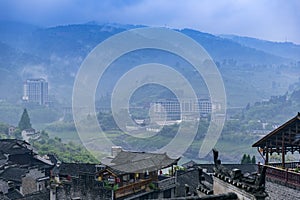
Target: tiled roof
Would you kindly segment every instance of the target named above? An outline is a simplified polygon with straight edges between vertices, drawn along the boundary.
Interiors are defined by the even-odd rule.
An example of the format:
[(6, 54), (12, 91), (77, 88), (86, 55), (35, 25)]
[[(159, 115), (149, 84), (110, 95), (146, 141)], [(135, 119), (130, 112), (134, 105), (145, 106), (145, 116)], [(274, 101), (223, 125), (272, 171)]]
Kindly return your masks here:
[(180, 171), (182, 170), (177, 171), (177, 183), (179, 184), (181, 188), (178, 188), (178, 195), (181, 196), (185, 196), (185, 185), (188, 185), (190, 188), (191, 195), (192, 194), (197, 192), (197, 188), (200, 183), (199, 176), (199, 170), (196, 168), (191, 168), (185, 171)]
[(11, 200), (16, 200), (22, 198), (23, 196), (18, 190), (14, 189), (15, 190), (11, 190), (6, 194), (4, 195), (7, 197)]
[(10, 168), (6, 168), (0, 175), (0, 177), (8, 181), (21, 182), (22, 176), (26, 174), (28, 170), (23, 168), (15, 167), (8, 167)]
[(49, 161), (50, 159), (51, 163), (56, 164), (57, 164), (58, 160), (56, 156), (52, 154), (48, 154), (47, 156)]
[(30, 144), (24, 141), (15, 139), (1, 139), (0, 142), (0, 151), (3, 153), (12, 155), (17, 154), (23, 154), (33, 152), (33, 150), (30, 145)]
[(44, 169), (51, 168), (53, 165), (50, 164), (52, 163), (46, 162), (35, 155), (27, 154), (14, 154), (9, 156), (9, 162), (13, 164), (23, 165), (30, 166), (37, 166)]
[(153, 171), (162, 169), (170, 166), (177, 163), (179, 159), (173, 159), (169, 157), (166, 153), (162, 154), (158, 153), (133, 152), (127, 151), (123, 151), (123, 150), (119, 153), (118, 153), (116, 157), (110, 160), (110, 162), (102, 163), (107, 165), (112, 169), (120, 172), (129, 173), (143, 173), (147, 171)]
[(93, 174), (93, 176), (96, 172), (96, 166), (95, 164), (81, 163), (63, 163), (65, 162), (61, 163), (59, 167), (58, 166), (59, 175), (64, 176), (71, 175), (69, 176), (78, 177), (79, 175), (80, 174), (86, 173), (89, 174)]
[(188, 162), (181, 165), (185, 168), (188, 168), (198, 165), (195, 161), (191, 160)]
[(4, 152), (0, 151), (0, 160), (7, 159), (7, 158), (4, 154)]
[(17, 199), (20, 200), (50, 200), (50, 191), (48, 190), (44, 190), (46, 191), (42, 191), (34, 193), (27, 195), (26, 195), (22, 198)]
[(8, 159), (4, 154), (4, 153), (0, 151), (0, 166), (4, 165), (7, 161)]
[[(221, 164), (225, 167), (230, 170), (235, 169), (239, 169), (243, 172), (241, 173), (249, 173), (256, 172), (257, 170), (257, 165), (255, 164)], [(213, 168), (215, 165), (213, 164), (199, 164), (197, 165), (204, 169), (207, 169), (207, 173), (213, 173), (214, 171), (213, 172)]]
[(0, 193), (0, 200), (10, 200), (8, 197), (3, 194)]

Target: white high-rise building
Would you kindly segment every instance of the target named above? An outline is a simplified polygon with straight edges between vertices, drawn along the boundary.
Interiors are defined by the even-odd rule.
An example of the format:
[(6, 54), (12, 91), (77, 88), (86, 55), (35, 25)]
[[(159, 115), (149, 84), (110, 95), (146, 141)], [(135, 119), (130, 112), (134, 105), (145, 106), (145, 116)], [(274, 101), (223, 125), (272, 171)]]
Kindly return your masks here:
[(24, 84), (24, 89), (23, 98), (22, 96), (23, 101), (28, 102), (36, 103), (40, 105), (44, 105), (48, 103), (48, 83), (45, 79), (39, 78), (37, 79), (27, 79)]
[(166, 116), (166, 120), (182, 120), (197, 119), (201, 116), (206, 116), (210, 114), (211, 114), (213, 107), (214, 107), (210, 101), (210, 99), (197, 99), (197, 101), (190, 99), (183, 99), (180, 101), (170, 99), (166, 100), (163, 100), (157, 101), (151, 105), (154, 107), (154, 112), (158, 118), (163, 118), (163, 116)]

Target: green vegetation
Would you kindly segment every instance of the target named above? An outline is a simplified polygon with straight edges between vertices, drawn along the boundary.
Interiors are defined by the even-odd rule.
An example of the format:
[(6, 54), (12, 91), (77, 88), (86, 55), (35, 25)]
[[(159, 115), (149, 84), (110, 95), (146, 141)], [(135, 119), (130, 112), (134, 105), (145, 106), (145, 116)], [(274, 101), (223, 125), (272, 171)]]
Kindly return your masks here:
[(104, 131), (119, 130), (118, 126), (115, 121), (113, 117), (112, 113), (106, 113), (100, 112), (97, 116), (98, 120), (102, 130)]
[(0, 113), (1, 113), (0, 117), (0, 121), (3, 122), (10, 124), (17, 124), (19, 122), (20, 118), (21, 115), (23, 110), (21, 106), (12, 104), (5, 101), (1, 101), (0, 99)]
[(0, 122), (0, 139), (4, 139), (8, 138), (8, 131), (9, 125), (4, 123)]
[(0, 99), (0, 121), (3, 122), (8, 123), (8, 124), (17, 126), (20, 120), (21, 115), (24, 111), (24, 106), (26, 106), (27, 110), (30, 114), (30, 122), (35, 125), (33, 126), (36, 127), (44, 127), (45, 125), (46, 124), (51, 123), (55, 121), (58, 121), (61, 116), (63, 115), (62, 110), (61, 108), (51, 107), (46, 107), (41, 105), (37, 105), (27, 104), (26, 105), (11, 103)]
[(46, 125), (46, 129), (49, 131), (58, 132), (63, 132), (76, 131), (76, 128), (74, 122), (70, 122), (60, 121), (58, 122), (56, 122), (52, 123), (47, 126)]
[[(43, 131), (40, 133), (40, 137), (36, 140), (30, 140), (29, 142), (38, 152), (41, 155), (53, 154), (56, 155), (59, 160), (66, 162), (76, 162), (93, 163), (97, 163), (99, 162), (96, 158), (91, 155), (89, 151), (88, 151), (79, 143), (75, 143), (71, 141), (67, 143), (60, 138), (58, 137), (51, 138), (47, 132)], [(20, 132), (19, 134), (19, 129), (17, 129), (14, 134), (13, 136), (8, 136), (5, 134), (0, 134), (0, 138), (2, 139), (9, 138), (13, 138), (22, 139), (21, 134)]]
[(0, 121), (0, 133), (3, 134), (8, 134), (8, 131), (9, 125), (5, 123), (1, 123)]
[[(41, 131), (39, 134), (39, 138), (34, 140), (31, 139), (29, 142), (38, 152), (40, 155), (53, 154), (57, 156), (59, 160), (66, 162), (76, 162), (95, 163), (100, 162), (94, 157), (80, 144), (76, 144), (72, 142), (68, 142), (67, 144), (62, 142), (62, 139), (58, 137), (50, 138), (46, 131)], [(27, 109), (24, 110), (19, 123), (19, 127), (14, 131), (13, 135), (8, 135), (8, 131), (9, 125), (5, 123), (0, 123), (0, 139), (13, 138), (19, 139), (23, 139), (21, 135), (21, 130), (27, 129), (32, 127), (30, 122), (30, 118), (28, 114)], [(68, 130), (75, 130), (74, 125), (69, 123), (65, 124), (66, 123), (55, 124), (49, 127), (58, 131), (62, 131), (68, 127), (67, 131)]]
[(30, 141), (30, 142), (38, 151), (39, 155), (53, 154), (57, 156), (59, 160), (66, 162), (80, 162), (95, 163), (99, 162), (83, 147), (80, 145), (70, 142), (66, 144), (61, 142), (63, 141), (60, 138), (56, 137), (54, 139), (49, 137), (49, 135), (44, 131), (42, 131), (39, 139), (34, 141)]
[[(215, 147), (225, 156), (224, 162), (235, 162), (241, 159), (240, 156), (244, 154), (249, 155), (254, 155), (251, 159), (242, 159), (244, 163), (254, 163), (258, 157), (256, 150), (250, 146), (261, 137), (295, 115), (299, 111), (300, 105), (299, 101), (300, 97), (300, 91), (299, 87), (293, 87), (293, 90), (283, 95), (275, 96), (263, 101), (249, 104), (234, 115), (230, 115), (230, 118), (226, 121), (221, 135)], [(71, 120), (66, 121), (58, 121), (42, 125), (44, 128), (43, 135), (47, 131), (47, 135), (41, 136), (39, 140), (31, 141), (41, 154), (52, 153), (56, 154), (61, 160), (69, 162), (92, 162), (97, 161), (82, 146), (74, 124)], [(132, 149), (143, 151), (152, 151), (160, 148), (168, 144), (178, 131), (179, 124), (168, 126), (164, 126), (162, 130), (154, 136), (146, 139), (134, 137), (120, 131), (115, 122), (111, 113), (99, 113), (97, 117), (102, 128), (105, 132), (106, 136), (116, 145), (120, 145), (129, 150)], [(198, 131), (193, 142), (183, 156), (189, 159), (198, 159), (198, 154), (207, 130), (209, 123), (209, 119), (201, 119), (199, 125)], [(9, 125), (5, 123), (0, 123), (0, 138), (9, 138), (11, 137), (22, 139), (20, 129), (16, 129), (15, 133), (11, 136), (7, 135)], [(87, 133), (86, 137), (91, 138), (95, 136), (91, 133)], [(32, 119), (31, 115), (32, 111), (30, 110), (30, 117), (28, 125)], [(209, 156), (203, 160), (210, 160)]]
[(18, 124), (18, 127), (21, 131), (27, 129), (31, 129), (32, 127), (31, 125), (29, 116), (26, 108), (25, 108), (22, 115), (20, 120)]
[(268, 100), (257, 102), (252, 105), (248, 104), (248, 106), (238, 115), (234, 117), (240, 120), (239, 124), (246, 124), (247, 122), (248, 127), (244, 127), (248, 130), (253, 130), (254, 128), (258, 129), (258, 128), (262, 129), (262, 123), (265, 123), (266, 129), (271, 130), (273, 125), (278, 125), (283, 123), (289, 119), (295, 116), (300, 110), (300, 101), (299, 103), (300, 95), (300, 88), (292, 91), (288, 93), (288, 92), (283, 95), (273, 96)]
[(249, 153), (248, 155), (244, 154), (241, 160), (241, 164), (255, 164), (256, 163), (256, 159), (254, 155), (253, 155), (251, 160)]

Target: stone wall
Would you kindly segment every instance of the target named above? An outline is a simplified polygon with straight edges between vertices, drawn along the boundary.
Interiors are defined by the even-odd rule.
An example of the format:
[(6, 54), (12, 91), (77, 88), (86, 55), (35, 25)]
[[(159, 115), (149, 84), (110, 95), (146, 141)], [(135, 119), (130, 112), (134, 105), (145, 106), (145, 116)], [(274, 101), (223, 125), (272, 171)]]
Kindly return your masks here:
[(45, 177), (45, 172), (42, 171), (37, 168), (32, 168), (34, 169), (30, 169), (28, 173), (23, 177), (22, 178), (22, 185), (20, 191), (23, 195), (30, 194), (36, 192), (40, 190), (44, 190), (45, 188), (45, 183), (43, 182), (37, 182), (37, 179), (44, 177)]
[(233, 192), (234, 193), (237, 195), (239, 200), (255, 200), (256, 198), (255, 196), (250, 193), (249, 193), (222, 180), (216, 177), (213, 177), (213, 190), (215, 195), (218, 194), (225, 194)]
[(66, 182), (62, 183), (61, 185), (53, 189), (52, 188), (52, 193), (54, 189), (56, 200), (69, 200), (79, 198), (77, 199), (86, 200), (90, 200), (101, 199), (106, 200), (111, 199), (111, 191), (104, 188), (96, 184), (89, 184), (91, 185), (82, 184), (77, 180), (72, 180), (74, 181)]

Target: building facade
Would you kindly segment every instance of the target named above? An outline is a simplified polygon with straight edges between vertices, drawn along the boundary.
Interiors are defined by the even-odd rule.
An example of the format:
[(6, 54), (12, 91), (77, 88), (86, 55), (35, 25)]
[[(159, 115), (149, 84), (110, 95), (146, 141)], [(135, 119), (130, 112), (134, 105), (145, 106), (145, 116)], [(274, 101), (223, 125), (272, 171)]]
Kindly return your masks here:
[(176, 99), (169, 99), (167, 100), (163, 100), (157, 101), (154, 103), (152, 105), (154, 112), (154, 116), (158, 118), (159, 121), (159, 119), (172, 120), (191, 120), (197, 119), (201, 116), (206, 116), (210, 114), (211, 114), (213, 107), (214, 107), (211, 102), (210, 99), (197, 99), (197, 101), (192, 99), (181, 99), (183, 100), (179, 101)]
[(37, 79), (28, 79), (25, 81), (24, 86), (23, 101), (27, 102), (36, 103), (40, 105), (46, 105), (48, 102), (48, 83), (45, 79), (39, 78)]

